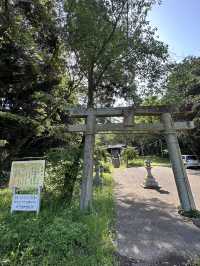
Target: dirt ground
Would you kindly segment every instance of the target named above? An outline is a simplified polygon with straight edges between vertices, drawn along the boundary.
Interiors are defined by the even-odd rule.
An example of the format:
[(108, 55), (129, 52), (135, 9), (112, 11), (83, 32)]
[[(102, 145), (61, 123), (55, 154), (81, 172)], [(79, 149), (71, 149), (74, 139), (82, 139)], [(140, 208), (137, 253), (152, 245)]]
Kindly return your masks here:
[[(117, 208), (117, 238), (116, 243), (118, 248), (118, 252), (122, 262), (121, 265), (166, 265), (170, 266), (177, 265), (192, 265), (188, 262), (199, 257), (200, 253), (200, 229), (193, 224), (191, 220), (181, 217), (177, 212), (177, 207), (179, 204), (178, 196), (172, 171), (170, 167), (153, 167), (152, 172), (161, 187), (160, 191), (145, 189), (141, 186), (146, 175), (146, 171), (144, 167), (135, 167), (126, 169), (115, 169), (114, 173), (116, 202)], [(200, 170), (187, 170), (189, 179), (192, 189), (197, 208), (200, 210)]]

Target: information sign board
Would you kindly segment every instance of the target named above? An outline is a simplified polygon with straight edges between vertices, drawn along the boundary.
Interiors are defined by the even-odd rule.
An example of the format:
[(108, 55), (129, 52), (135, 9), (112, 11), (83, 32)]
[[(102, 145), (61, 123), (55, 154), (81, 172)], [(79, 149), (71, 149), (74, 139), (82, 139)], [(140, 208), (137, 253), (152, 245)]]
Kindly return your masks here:
[[(14, 211), (37, 211), (39, 214), (40, 204), (40, 193), (43, 186), (45, 169), (45, 160), (33, 160), (29, 161), (16, 161), (12, 162), (11, 173), (10, 177), (9, 186), (12, 189), (13, 193), (11, 209), (11, 213)], [(18, 194), (15, 192), (22, 191), (30, 191), (35, 190), (35, 194)]]
[(11, 188), (18, 188), (22, 190), (34, 189), (38, 188), (38, 186), (42, 187), (43, 186), (45, 167), (45, 160), (32, 160), (30, 161), (16, 161), (12, 162), (11, 172), (9, 186)]

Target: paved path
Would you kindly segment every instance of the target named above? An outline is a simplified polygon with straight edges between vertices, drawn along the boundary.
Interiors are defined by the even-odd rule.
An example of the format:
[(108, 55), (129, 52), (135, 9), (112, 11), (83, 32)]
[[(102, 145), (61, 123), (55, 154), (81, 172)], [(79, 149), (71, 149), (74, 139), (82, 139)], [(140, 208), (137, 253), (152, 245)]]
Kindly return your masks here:
[[(125, 265), (185, 265), (184, 261), (189, 258), (193, 258), (200, 253), (200, 229), (196, 227), (193, 223), (178, 215), (177, 210), (179, 203), (175, 184), (171, 168), (165, 167), (154, 167), (152, 172), (162, 188), (160, 192), (153, 190), (142, 189), (141, 184), (147, 172), (144, 167), (125, 169), (115, 169), (114, 175), (115, 183), (115, 193), (117, 201), (117, 242), (119, 253), (123, 256), (130, 257), (141, 263), (131, 264), (122, 264)], [(190, 181), (197, 207), (200, 209), (200, 171), (194, 170), (188, 170)]]

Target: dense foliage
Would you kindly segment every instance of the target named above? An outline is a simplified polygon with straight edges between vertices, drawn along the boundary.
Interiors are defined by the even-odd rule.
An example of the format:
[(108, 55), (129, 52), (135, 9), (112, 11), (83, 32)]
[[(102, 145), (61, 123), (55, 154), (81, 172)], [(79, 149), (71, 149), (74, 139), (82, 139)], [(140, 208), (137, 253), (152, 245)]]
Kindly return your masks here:
[(122, 97), (130, 99), (135, 103), (138, 103), (137, 88), (137, 78), (150, 85), (155, 84), (162, 74), (163, 68), (163, 63), (167, 58), (167, 47), (161, 42), (155, 39), (155, 31), (151, 28), (147, 19), (147, 14), (151, 7), (156, 1), (152, 0), (135, 0), (137, 1), (126, 0), (120, 1), (116, 0), (112, 1), (78, 0), (80, 1), (67, 0), (65, 3), (65, 11), (67, 15), (66, 24), (66, 29), (68, 41), (68, 48), (71, 53), (73, 68), (77, 74), (81, 76), (81, 87), (82, 93), (86, 98), (88, 106), (98, 105), (97, 106), (112, 104), (117, 98)]
[(164, 101), (167, 103), (175, 104), (186, 111), (188, 106), (192, 108), (193, 114), (185, 119), (194, 119), (195, 124), (196, 128), (192, 131), (182, 132), (179, 137), (183, 153), (193, 153), (199, 155), (200, 143), (200, 97), (200, 58), (196, 57), (189, 57), (184, 59), (181, 63), (174, 64), (171, 68), (171, 70), (166, 83)]
[(1, 3), (0, 14), (1, 12), (0, 25), (0, 97), (1, 101), (0, 106), (0, 139), (5, 140), (4, 144), (1, 148), (2, 152), (0, 170), (3, 171), (3, 176), (10, 168), (10, 163), (14, 158), (44, 156), (50, 148), (67, 147), (77, 151), (72, 153), (70, 158), (72, 171), (66, 173), (65, 184), (72, 182), (73, 184), (69, 184), (70, 196), (72, 192), (71, 186), (73, 186), (75, 177), (77, 176), (79, 161), (79, 155), (82, 149), (80, 136), (71, 136), (64, 131), (65, 125), (70, 122), (64, 109), (72, 104), (76, 101), (76, 97), (73, 91), (74, 87), (67, 73), (65, 65), (65, 46), (62, 38), (61, 25), (58, 12), (59, 3), (55, 1), (44, 1), (36, 0), (31, 2), (17, 1), (12, 2), (6, 0)]
[(1, 7), (0, 32), (0, 76), (0, 96), (1, 100), (0, 123), (0, 138), (6, 140), (6, 155), (12, 157), (42, 155), (47, 147), (57, 146), (60, 140), (53, 131), (53, 125), (62, 125), (64, 121), (62, 106), (73, 101), (68, 89), (68, 80), (66, 73), (62, 51), (63, 47), (59, 35), (59, 26), (56, 19), (56, 7), (50, 2), (35, 1), (30, 5), (23, 3), (13, 6), (10, 2), (5, 0)]
[(126, 147), (127, 148), (123, 149), (122, 153), (122, 157), (123, 159), (126, 163), (126, 167), (128, 167), (129, 163), (129, 161), (134, 159), (136, 158), (138, 154), (137, 150), (133, 147), (128, 147), (130, 146)]

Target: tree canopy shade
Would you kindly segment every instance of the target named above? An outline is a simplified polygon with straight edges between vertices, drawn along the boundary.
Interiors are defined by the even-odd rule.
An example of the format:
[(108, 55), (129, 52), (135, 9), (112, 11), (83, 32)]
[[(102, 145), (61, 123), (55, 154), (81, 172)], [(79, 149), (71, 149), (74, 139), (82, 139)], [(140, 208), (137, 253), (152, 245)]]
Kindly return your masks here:
[(81, 75), (82, 81), (81, 86), (83, 94), (87, 93), (87, 102), (88, 106), (107, 104), (113, 103), (114, 96), (129, 98), (137, 100), (136, 93), (136, 79), (140, 78), (147, 83), (155, 83), (162, 73), (162, 64), (167, 58), (167, 47), (161, 42), (155, 39), (154, 35), (155, 31), (150, 27), (146, 17), (149, 10), (155, 2), (154, 0), (149, 1), (145, 0), (125, 0), (121, 1), (115, 0), (110, 1), (106, 0), (80, 0), (76, 1), (70, 0), (65, 0), (66, 24), (65, 28), (66, 32), (66, 42), (71, 55), (69, 61), (77, 71), (75, 75)]

